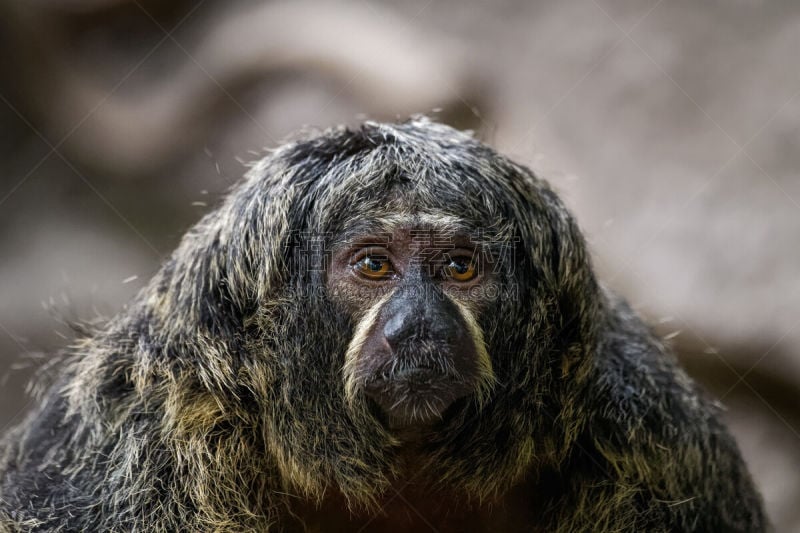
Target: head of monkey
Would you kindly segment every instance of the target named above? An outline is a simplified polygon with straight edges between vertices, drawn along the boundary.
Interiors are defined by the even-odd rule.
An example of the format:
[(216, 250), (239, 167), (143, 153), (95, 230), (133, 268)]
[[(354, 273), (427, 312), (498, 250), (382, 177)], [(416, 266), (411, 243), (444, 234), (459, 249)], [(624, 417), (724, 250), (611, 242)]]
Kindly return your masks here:
[(222, 209), (234, 220), (224, 225), (217, 241), (226, 256), (216, 269), (218, 301), (207, 303), (200, 315), (233, 306), (230, 316), (243, 316), (244, 332), (236, 349), (238, 385), (263, 411), (265, 441), (285, 480), (309, 494), (320, 494), (333, 485), (351, 501), (366, 502), (401, 474), (397, 451), (412, 443), (416, 449), (416, 466), (429, 480), (478, 497), (499, 493), (524, 475), (535, 461), (552, 460), (574, 434), (567, 398), (586, 369), (585, 351), (591, 343), (594, 313), (600, 299), (580, 235), (563, 204), (542, 180), (466, 134), (420, 117), (402, 124), (367, 123), (357, 130), (337, 129), (281, 148), (254, 166), (244, 184)]

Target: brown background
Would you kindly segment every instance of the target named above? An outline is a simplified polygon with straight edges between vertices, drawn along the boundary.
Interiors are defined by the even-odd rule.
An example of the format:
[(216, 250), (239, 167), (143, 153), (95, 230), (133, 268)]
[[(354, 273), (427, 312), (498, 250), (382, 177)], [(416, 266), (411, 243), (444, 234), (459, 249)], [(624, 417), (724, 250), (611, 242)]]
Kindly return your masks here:
[(68, 340), (63, 321), (113, 315), (145, 283), (191, 223), (199, 218), (243, 172), (243, 164), (302, 127), (355, 123), (363, 118), (388, 119), (438, 109), (439, 119), (470, 129), (502, 151), (540, 171), (560, 191), (586, 233), (603, 280), (628, 298), (675, 345), (691, 372), (720, 397), (779, 532), (800, 528), (800, 144), (800, 4), (788, 1), (594, 0), (540, 3), (517, 0), (478, 3), (444, 0), (263, 3), (242, 1), (0, 0), (0, 376), (0, 429), (18, 420), (28, 402), (24, 389), (30, 373)]

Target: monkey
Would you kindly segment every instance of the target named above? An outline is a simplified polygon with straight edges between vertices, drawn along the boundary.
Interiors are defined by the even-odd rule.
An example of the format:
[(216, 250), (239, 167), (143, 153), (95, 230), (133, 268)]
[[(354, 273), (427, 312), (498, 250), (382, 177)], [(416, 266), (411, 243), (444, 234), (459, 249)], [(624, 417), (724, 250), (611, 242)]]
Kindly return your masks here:
[(688, 377), (669, 350), (627, 304), (597, 280), (586, 243), (576, 221), (547, 182), (474, 137), (421, 115), (396, 123), (369, 122), (307, 134), (272, 151), (253, 166), (217, 207), (190, 229), (157, 273), (119, 314), (76, 339), (65, 351), (58, 377), (35, 410), (3, 439), (0, 461), (0, 521), (9, 531), (500, 531), (504, 532), (765, 531), (769, 527), (761, 500), (735, 442), (721, 420), (721, 406)]

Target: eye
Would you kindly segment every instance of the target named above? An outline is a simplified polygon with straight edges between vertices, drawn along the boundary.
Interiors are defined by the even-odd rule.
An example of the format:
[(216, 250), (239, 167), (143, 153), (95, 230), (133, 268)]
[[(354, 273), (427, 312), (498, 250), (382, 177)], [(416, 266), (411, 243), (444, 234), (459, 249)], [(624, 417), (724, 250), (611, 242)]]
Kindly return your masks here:
[(393, 273), (390, 261), (385, 257), (377, 255), (366, 255), (357, 262), (354, 266), (355, 270), (361, 275), (369, 279), (377, 280), (386, 278)]
[(444, 276), (458, 282), (464, 282), (472, 280), (477, 274), (476, 268), (474, 262), (469, 257), (456, 257), (451, 259), (449, 263), (443, 269)]

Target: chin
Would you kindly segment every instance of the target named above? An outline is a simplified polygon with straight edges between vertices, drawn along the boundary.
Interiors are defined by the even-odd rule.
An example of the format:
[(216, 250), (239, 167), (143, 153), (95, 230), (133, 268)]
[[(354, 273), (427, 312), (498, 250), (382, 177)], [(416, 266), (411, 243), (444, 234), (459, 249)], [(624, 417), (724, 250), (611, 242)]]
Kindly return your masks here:
[(390, 428), (429, 427), (441, 421), (449, 415), (455, 405), (472, 391), (472, 387), (462, 381), (431, 373), (416, 372), (411, 375), (390, 380), (375, 380), (367, 389), (368, 395), (380, 414), (379, 419)]

